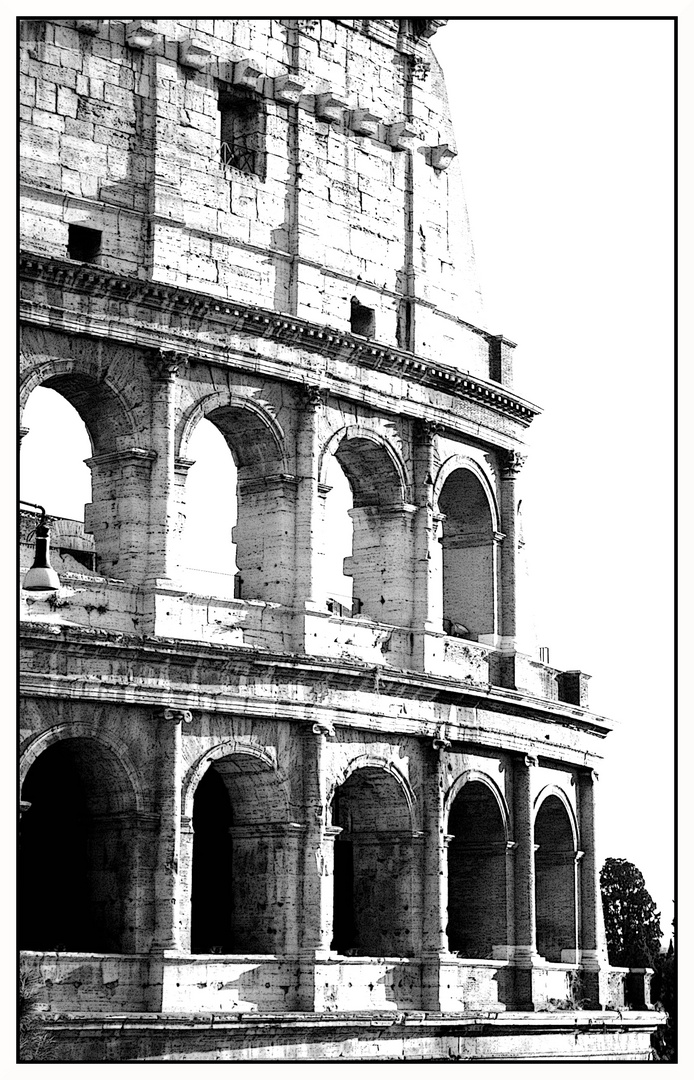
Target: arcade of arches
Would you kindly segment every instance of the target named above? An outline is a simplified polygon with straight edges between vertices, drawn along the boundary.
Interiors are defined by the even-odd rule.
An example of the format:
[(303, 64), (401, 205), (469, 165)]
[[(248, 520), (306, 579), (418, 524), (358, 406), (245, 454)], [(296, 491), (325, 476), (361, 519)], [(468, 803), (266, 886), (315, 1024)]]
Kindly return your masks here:
[[(146, 939), (151, 912), (144, 902), (149, 851), (157, 825), (137, 811), (132, 783), (114, 752), (94, 739), (66, 736), (43, 750), (29, 767), (21, 789), (23, 808), (20, 851), (20, 947), (31, 950), (113, 953), (136, 953)], [(287, 800), (285, 786), (267, 761), (245, 752), (214, 758), (202, 773), (194, 794), (189, 856), (183, 850), (181, 866), (189, 868), (189, 950), (196, 954), (274, 955), (297, 950), (296, 897), (301, 895), (303, 826)], [(330, 949), (338, 955), (413, 957), (422, 952), (427, 900), (426, 861), (427, 836), (414, 828), (410, 799), (393, 771), (369, 764), (354, 769), (334, 790), (328, 807), (334, 851)], [(473, 776), (461, 785), (450, 807), (445, 861), (447, 950), (478, 961), (494, 957), (497, 947), (512, 946), (516, 931), (512, 896), (515, 853), (503, 802), (491, 783)], [(538, 953), (548, 961), (560, 962), (568, 950), (577, 950), (578, 853), (568, 809), (554, 792), (543, 799), (534, 817), (534, 869)], [(47, 897), (47, 882), (61, 883)]]

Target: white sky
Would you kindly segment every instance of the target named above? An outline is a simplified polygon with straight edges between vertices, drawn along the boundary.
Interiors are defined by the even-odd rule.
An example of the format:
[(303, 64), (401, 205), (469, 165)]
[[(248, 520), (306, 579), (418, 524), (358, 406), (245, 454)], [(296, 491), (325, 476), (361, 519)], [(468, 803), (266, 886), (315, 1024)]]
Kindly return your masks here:
[[(607, 757), (600, 781), (602, 856), (625, 857), (641, 868), (669, 935), (673, 892), (673, 608), (672, 557), (673, 545), (672, 24), (666, 22), (550, 20), (467, 20), (449, 23), (432, 41), (446, 77), (489, 328), (516, 341), (515, 389), (545, 410), (529, 429), (530, 455), (522, 476), (525, 538), (535, 591), (535, 623), (553, 665), (590, 672), (590, 708), (619, 722), (605, 745)], [(24, 482), (20, 493), (55, 512), (79, 518), (90, 487), (69, 504), (57, 497), (68, 474), (58, 454), (67, 447), (63, 439), (50, 439), (52, 472), (46, 493)]]
[(619, 722), (606, 744), (606, 762), (600, 773), (602, 855), (629, 859), (641, 869), (662, 916), (663, 931), (670, 933), (673, 891), (673, 32), (673, 23), (629, 20), (467, 20), (450, 23), (432, 41), (447, 83), (489, 329), (516, 340), (515, 389), (545, 409), (529, 430), (530, 455), (522, 475), (525, 542), (532, 576), (539, 643), (549, 646), (551, 663), (591, 673), (590, 708)]

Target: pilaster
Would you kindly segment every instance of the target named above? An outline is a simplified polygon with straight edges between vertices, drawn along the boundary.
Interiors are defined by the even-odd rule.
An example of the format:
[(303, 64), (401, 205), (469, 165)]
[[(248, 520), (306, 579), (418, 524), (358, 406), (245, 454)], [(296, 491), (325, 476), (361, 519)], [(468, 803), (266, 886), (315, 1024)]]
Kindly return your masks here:
[(152, 350), (146, 356), (151, 380), (151, 445), (155, 455), (152, 464), (149, 506), (149, 529), (148, 576), (150, 584), (170, 584), (175, 570), (175, 541), (178, 523), (178, 510), (175, 451), (177, 379), (187, 360), (181, 353), (164, 350)]

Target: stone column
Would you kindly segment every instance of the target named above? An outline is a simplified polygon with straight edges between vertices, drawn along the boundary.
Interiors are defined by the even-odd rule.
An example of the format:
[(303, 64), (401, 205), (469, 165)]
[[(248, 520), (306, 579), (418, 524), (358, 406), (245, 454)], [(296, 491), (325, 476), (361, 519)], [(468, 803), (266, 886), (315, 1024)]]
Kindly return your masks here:
[(177, 271), (169, 269), (171, 244), (178, 242), (180, 227), (184, 222), (183, 200), (176, 180), (178, 161), (178, 138), (183, 77), (176, 59), (155, 54), (150, 61), (150, 93), (143, 98), (143, 124), (151, 141), (148, 194), (148, 222), (146, 252), (146, 269), (151, 280), (169, 282), (175, 278)]
[(120, 818), (120, 826), (124, 842), (129, 853), (128, 879), (123, 883), (126, 890), (126, 919), (129, 924), (126, 928), (123, 944), (124, 951), (139, 954), (146, 954), (152, 945), (153, 925), (153, 910), (152, 895), (154, 884), (154, 871), (152, 853), (156, 848), (156, 842), (159, 829), (159, 815), (152, 813), (132, 813), (123, 814)]
[(435, 512), (433, 490), (435, 470), (435, 440), (442, 430), (439, 426), (428, 421), (421, 420), (415, 422), (413, 429), (414, 451), (415, 502), (416, 506), (413, 541), (413, 624), (419, 646), (413, 664), (421, 670), (426, 668), (425, 634), (431, 631), (441, 633), (443, 610), (442, 575), (442, 551), (439, 542), (441, 516)]
[(192, 817), (181, 814), (180, 821), (178, 902), (180, 907), (178, 923), (179, 931), (178, 945), (181, 951), (187, 953), (191, 953), (192, 935), (192, 883), (194, 832)]
[(596, 812), (598, 773), (591, 769), (578, 771), (578, 806), (581, 843), (584, 852), (580, 867), (579, 909), (580, 913), (579, 935), (580, 957), (582, 968), (582, 991), (591, 1008), (606, 1007), (608, 1000), (608, 961), (599, 873), (600, 869), (596, 840)]
[(163, 350), (149, 352), (147, 358), (151, 381), (151, 445), (156, 455), (152, 464), (149, 506), (149, 580), (151, 584), (170, 584), (175, 569), (174, 556), (178, 522), (175, 446), (177, 377), (186, 360), (181, 354)]
[(329, 959), (333, 927), (334, 842), (341, 829), (330, 824), (327, 815), (326, 766), (327, 739), (335, 736), (331, 723), (322, 720), (302, 730), (302, 756), (306, 823), (295, 913), (300, 962), (300, 995), (301, 1007), (310, 1011), (320, 1011), (323, 1006), (317, 965)]
[(501, 490), (500, 494), (502, 529), (504, 538), (501, 547), (501, 592), (500, 647), (504, 655), (501, 668), (501, 683), (506, 687), (515, 688), (515, 659), (517, 626), (516, 617), (517, 551), (516, 521), (517, 507), (516, 480), (525, 461), (525, 457), (515, 450), (501, 452)]
[(533, 807), (534, 781), (533, 770), (537, 765), (537, 758), (527, 755), (514, 758), (513, 785), (513, 809), (515, 840), (516, 844), (514, 862), (515, 879), (514, 886), (515, 915), (514, 920), (514, 943), (512, 954), (516, 969), (514, 973), (514, 987), (515, 1007), (524, 1010), (532, 1010), (533, 1004), (532, 967), (537, 958), (536, 934), (535, 877), (535, 857)]
[(440, 977), (441, 965), (448, 955), (447, 922), (448, 893), (447, 848), (450, 838), (444, 831), (444, 752), (451, 745), (441, 730), (427, 752), (426, 789), (424, 793), (425, 827), (423, 886), (422, 949), (422, 1007), (429, 1011), (441, 1011), (441, 996)]
[(189, 711), (176, 708), (166, 708), (161, 711), (158, 721), (159, 769), (159, 814), (160, 820), (154, 883), (155, 903), (154, 919), (155, 924), (153, 952), (182, 951), (186, 922), (186, 913), (182, 912), (181, 873), (181, 825), (183, 764), (182, 753), (182, 722), (191, 723), (192, 715)]
[(322, 514), (321, 497), (319, 489), (319, 434), (318, 429), (319, 411), (323, 401), (323, 395), (317, 386), (307, 386), (301, 392), (297, 409), (296, 456), (297, 496), (296, 500), (294, 568), (295, 593), (294, 607), (297, 612), (317, 606), (317, 561)]
[(148, 508), (153, 464), (156, 457), (154, 451), (133, 447), (128, 449), (94, 456), (86, 460), (92, 475), (92, 500), (85, 505), (85, 531), (93, 535), (97, 557), (97, 570), (108, 577), (120, 578), (131, 584), (139, 584), (145, 581), (148, 573), (149, 553), (148, 531), (149, 521)]

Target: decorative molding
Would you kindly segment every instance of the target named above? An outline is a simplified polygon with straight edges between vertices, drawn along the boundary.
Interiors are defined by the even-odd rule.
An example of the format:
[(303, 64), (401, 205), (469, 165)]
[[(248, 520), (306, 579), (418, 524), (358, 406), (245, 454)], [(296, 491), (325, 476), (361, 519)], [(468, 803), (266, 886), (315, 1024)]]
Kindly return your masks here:
[(374, 138), (378, 136), (380, 118), (366, 109), (357, 109), (350, 112), (349, 124), (351, 131), (360, 136), (364, 136)]
[(531, 754), (525, 754), (522, 759), (523, 764), (527, 767), (532, 767), (538, 765), (538, 756)]
[(449, 144), (441, 144), (436, 146), (426, 148), (426, 157), (427, 163), (437, 171), (445, 171), (457, 155), (457, 151)]
[(155, 451), (134, 447), (91, 457), (84, 461), (90, 468), (114, 465), (122, 466), (133, 465), (151, 469), (151, 464), (158, 457)]
[(157, 35), (157, 24), (155, 20), (138, 19), (127, 23), (125, 29), (126, 43), (130, 48), (147, 52), (153, 51)]
[(212, 59), (210, 50), (191, 39), (187, 39), (179, 42), (178, 55), (180, 65), (201, 72), (207, 68)]
[(322, 121), (330, 123), (340, 123), (344, 113), (349, 107), (348, 103), (338, 96), (331, 92), (326, 92), (315, 95), (315, 113), (317, 118)]
[(327, 396), (327, 391), (313, 384), (306, 384), (301, 387), (298, 395), (300, 407), (306, 412), (312, 412), (325, 405)]
[(95, 37), (99, 32), (102, 20), (98, 19), (87, 19), (81, 18), (75, 20), (75, 24), (78, 31)]
[(184, 353), (173, 350), (161, 349), (147, 350), (146, 359), (152, 378), (164, 382), (172, 382), (188, 364), (188, 358)]
[(323, 737), (330, 738), (335, 738), (335, 730), (332, 721), (322, 720), (313, 724), (311, 729), (313, 734)]
[(400, 151), (408, 150), (412, 149), (413, 143), (419, 138), (419, 134), (416, 128), (408, 121), (399, 121), (386, 126), (388, 144), (395, 150)]
[(420, 442), (425, 443), (431, 443), (435, 437), (442, 436), (446, 430), (442, 424), (424, 419), (416, 419), (413, 425), (413, 430), (415, 438)]
[(516, 450), (505, 450), (500, 452), (501, 475), (503, 480), (515, 479), (519, 474), (526, 460), (527, 456), (522, 454)]
[[(125, 278), (103, 269), (27, 253), (20, 253), (20, 275), (24, 279), (96, 296), (112, 296), (144, 307), (221, 323), (231, 329), (340, 358), (423, 384), (459, 397), (474, 400), (527, 426), (542, 410), (498, 385), (397, 348), (366, 341), (351, 334), (258, 307), (229, 301), (176, 286)], [(21, 321), (43, 325), (44, 320), (32, 316), (25, 306), (20, 312)], [(492, 336), (478, 331), (488, 341)], [(192, 342), (190, 358), (195, 359)], [(76, 324), (70, 331), (80, 332)]]
[(172, 721), (176, 723), (192, 723), (193, 717), (191, 710), (170, 707), (166, 707), (160, 710), (160, 718), (166, 721)]
[(447, 736), (445, 726), (441, 726), (436, 732), (432, 740), (432, 747), (437, 751), (450, 749), (452, 744), (450, 739)]
[(254, 65), (252, 61), (246, 59), (237, 61), (233, 65), (233, 85), (240, 86), (253, 90), (257, 90), (258, 81), (263, 75), (262, 70)]
[(284, 104), (294, 105), (298, 104), (300, 97), (304, 93), (306, 85), (306, 81), (295, 74), (287, 74), (282, 76), (274, 78), (272, 82), (274, 100), (281, 102)]

